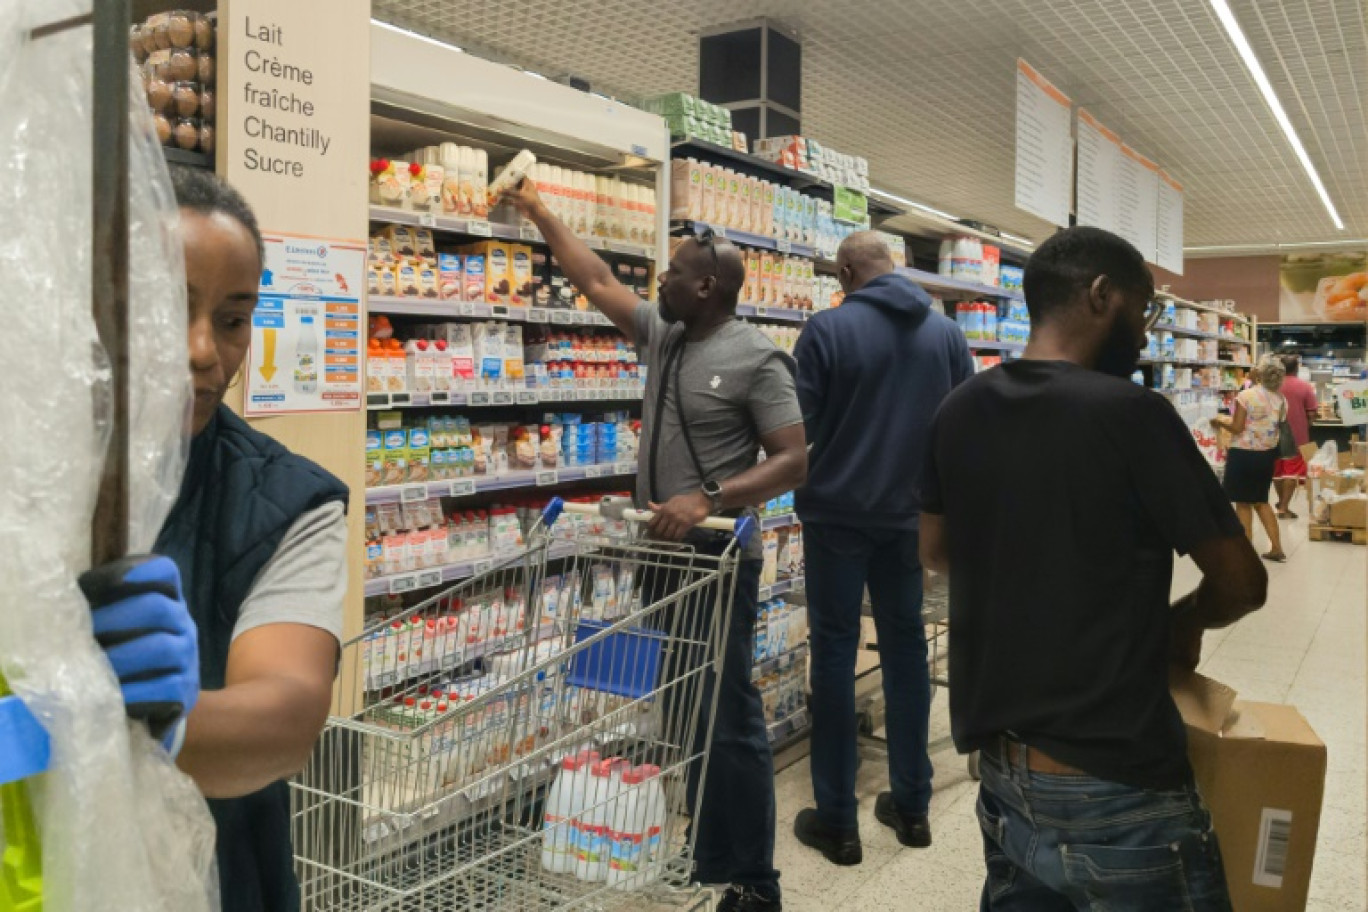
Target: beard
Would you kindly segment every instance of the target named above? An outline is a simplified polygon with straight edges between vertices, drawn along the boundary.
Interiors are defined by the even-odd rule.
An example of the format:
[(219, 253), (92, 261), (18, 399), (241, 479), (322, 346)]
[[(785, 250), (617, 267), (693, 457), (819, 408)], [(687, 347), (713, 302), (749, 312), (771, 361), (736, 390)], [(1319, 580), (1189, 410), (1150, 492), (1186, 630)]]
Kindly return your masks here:
[(659, 293), (658, 312), (661, 318), (668, 324), (672, 325), (680, 322), (680, 316), (670, 307), (668, 297), (666, 291), (663, 287)]
[(1112, 325), (1100, 351), (1095, 369), (1100, 372), (1125, 379), (1129, 379), (1137, 368), (1140, 355), (1134, 336), (1126, 326), (1124, 321), (1117, 320)]

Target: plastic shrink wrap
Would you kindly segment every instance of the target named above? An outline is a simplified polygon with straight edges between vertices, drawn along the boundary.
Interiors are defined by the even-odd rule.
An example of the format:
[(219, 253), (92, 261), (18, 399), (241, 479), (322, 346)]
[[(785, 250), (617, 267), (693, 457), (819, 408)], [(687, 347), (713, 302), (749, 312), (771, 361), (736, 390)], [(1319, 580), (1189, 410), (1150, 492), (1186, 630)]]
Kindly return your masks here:
[[(214, 824), (198, 791), (140, 726), (127, 724), (114, 674), (91, 635), (90, 611), (75, 582), (90, 560), (90, 526), (109, 425), (109, 371), (91, 317), (92, 30), (89, 25), (37, 40), (28, 39), (30, 28), (90, 12), (90, 0), (4, 0), (0, 5), (0, 225), (0, 280), (7, 318), (0, 345), (0, 581), (0, 671), (51, 737), (50, 771), (24, 781), (41, 842), (44, 912), (75, 910), (212, 910), (219, 905), (213, 871)], [(136, 74), (131, 85), (130, 216), (131, 549), (148, 551), (178, 491), (184, 460), (190, 403), (186, 333), (185, 279), (169, 180)]]

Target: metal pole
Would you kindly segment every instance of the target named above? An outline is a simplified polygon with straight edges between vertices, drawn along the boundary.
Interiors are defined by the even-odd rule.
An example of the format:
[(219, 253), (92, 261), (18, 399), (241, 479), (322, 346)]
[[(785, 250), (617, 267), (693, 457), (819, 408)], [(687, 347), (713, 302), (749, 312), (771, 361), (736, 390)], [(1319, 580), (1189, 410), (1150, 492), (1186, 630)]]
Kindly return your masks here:
[(95, 324), (112, 369), (112, 398), (111, 433), (92, 528), (92, 557), (95, 565), (126, 555), (128, 548), (129, 478), (128, 240), (129, 105), (130, 69), (127, 40), (130, 17), (130, 0), (94, 0), (93, 71), (93, 216), (92, 301)]

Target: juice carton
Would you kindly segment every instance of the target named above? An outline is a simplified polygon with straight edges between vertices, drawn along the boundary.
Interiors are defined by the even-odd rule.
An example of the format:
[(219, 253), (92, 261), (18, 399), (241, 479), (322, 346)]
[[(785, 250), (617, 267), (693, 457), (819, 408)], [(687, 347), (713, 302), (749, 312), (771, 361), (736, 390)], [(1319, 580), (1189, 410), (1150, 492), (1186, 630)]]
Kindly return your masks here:
[(717, 182), (721, 169), (711, 165), (701, 164), (702, 183), (701, 204), (701, 220), (707, 222), (719, 222), (717, 200)]

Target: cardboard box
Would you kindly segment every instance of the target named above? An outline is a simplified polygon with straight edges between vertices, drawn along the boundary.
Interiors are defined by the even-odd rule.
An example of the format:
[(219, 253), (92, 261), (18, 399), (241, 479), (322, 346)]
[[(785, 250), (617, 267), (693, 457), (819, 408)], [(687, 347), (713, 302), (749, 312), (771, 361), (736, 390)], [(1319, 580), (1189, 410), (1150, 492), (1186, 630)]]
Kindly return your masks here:
[(1353, 441), (1351, 444), (1351, 462), (1354, 467), (1362, 469), (1368, 467), (1368, 442)]
[(1330, 526), (1346, 528), (1368, 528), (1368, 495), (1358, 494), (1338, 499), (1330, 505)]
[(1303, 459), (1308, 463), (1319, 453), (1319, 447), (1313, 443), (1308, 443), (1300, 446), (1299, 451)]
[(1305, 909), (1318, 836), (1327, 764), (1326, 747), (1294, 706), (1240, 702), (1231, 688), (1195, 674), (1178, 675), (1172, 683), (1173, 695), (1186, 724), (1190, 758), (1201, 793), (1211, 811), (1222, 851), (1233, 907), (1241, 912), (1291, 912)]
[(1357, 493), (1363, 490), (1363, 471), (1348, 469), (1326, 478), (1326, 486), (1339, 494), (1345, 495)]

